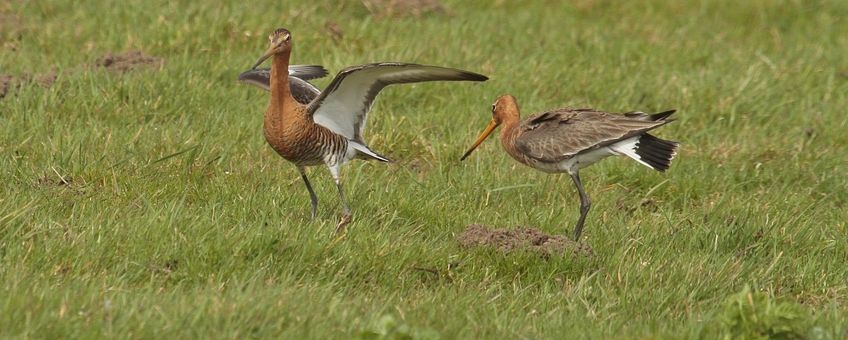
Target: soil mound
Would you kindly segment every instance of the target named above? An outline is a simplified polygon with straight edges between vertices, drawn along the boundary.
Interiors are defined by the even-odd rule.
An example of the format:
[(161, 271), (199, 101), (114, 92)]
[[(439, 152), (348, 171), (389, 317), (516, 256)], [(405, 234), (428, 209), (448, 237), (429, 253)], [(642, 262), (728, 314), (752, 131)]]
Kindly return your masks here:
[(153, 66), (154, 67), (161, 67), (164, 63), (164, 59), (148, 55), (138, 50), (134, 50), (117, 54), (111, 53), (107, 53), (96, 60), (95, 65), (99, 67), (103, 67), (109, 70), (122, 73), (141, 67)]
[(575, 242), (563, 235), (549, 235), (537, 229), (529, 227), (520, 227), (513, 229), (494, 229), (478, 224), (470, 224), (457, 238), (461, 246), (465, 248), (480, 246), (492, 247), (505, 254), (519, 250), (524, 250), (537, 253), (545, 257), (567, 255), (592, 257), (593, 253), (592, 248), (585, 244)]
[(48, 88), (52, 86), (58, 75), (54, 69), (46, 73), (33, 76), (26, 74), (20, 76), (16, 76), (7, 74), (0, 74), (0, 99), (4, 98), (5, 96), (24, 84), (31, 82), (35, 82), (43, 87)]

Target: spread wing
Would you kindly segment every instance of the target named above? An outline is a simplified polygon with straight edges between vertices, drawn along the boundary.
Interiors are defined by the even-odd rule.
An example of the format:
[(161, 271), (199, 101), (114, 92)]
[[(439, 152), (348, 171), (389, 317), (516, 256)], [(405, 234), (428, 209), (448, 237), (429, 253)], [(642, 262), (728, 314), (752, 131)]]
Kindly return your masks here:
[(349, 139), (361, 141), (363, 129), (370, 109), (375, 98), (384, 87), (394, 84), (434, 81), (484, 81), (489, 79), (483, 75), (461, 70), (433, 66), (399, 63), (375, 63), (346, 68), (340, 72), (320, 95), (309, 104), (308, 110), (313, 116), (315, 122)]
[[(304, 105), (308, 104), (320, 94), (320, 90), (305, 79), (310, 79), (319, 78), (324, 76), (328, 73), (323, 67), (316, 65), (293, 65), (289, 67), (289, 82), (292, 95), (296, 101)], [(245, 71), (239, 75), (239, 81), (248, 84), (253, 85), (269, 91), (270, 77), (270, 69), (266, 68)]]
[(640, 113), (615, 114), (597, 111), (590, 109), (562, 109), (540, 114), (526, 120), (519, 125), (520, 133), (515, 142), (516, 148), (530, 158), (545, 162), (557, 162), (565, 160), (581, 152), (587, 151), (606, 146), (614, 143), (643, 133), (672, 121), (664, 119), (672, 113), (666, 112), (654, 115), (648, 115)]
[(289, 75), (291, 76), (306, 80), (316, 79), (325, 77), (329, 73), (323, 66), (319, 65), (291, 65), (288, 67)]

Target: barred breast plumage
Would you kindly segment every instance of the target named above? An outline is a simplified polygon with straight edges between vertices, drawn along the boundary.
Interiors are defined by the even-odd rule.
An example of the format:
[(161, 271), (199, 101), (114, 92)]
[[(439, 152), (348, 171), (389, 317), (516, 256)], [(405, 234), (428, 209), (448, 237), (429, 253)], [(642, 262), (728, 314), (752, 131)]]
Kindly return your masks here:
[(313, 123), (309, 125), (307, 119), (312, 120), (305, 116), (303, 120), (290, 120), (286, 123), (280, 119), (275, 119), (275, 114), (266, 114), (263, 131), (266, 141), (280, 156), (298, 166), (332, 165), (345, 161), (345, 157), (348, 152), (348, 140), (322, 126)]

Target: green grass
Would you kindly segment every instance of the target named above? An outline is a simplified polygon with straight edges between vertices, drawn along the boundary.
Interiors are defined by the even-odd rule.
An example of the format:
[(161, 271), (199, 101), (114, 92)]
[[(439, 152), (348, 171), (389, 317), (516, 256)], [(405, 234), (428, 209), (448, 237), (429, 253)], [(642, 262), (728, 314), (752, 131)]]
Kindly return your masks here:
[[(506, 1), (445, 1), (451, 15), (376, 19), (358, 1), (234, 2), (106, 1), (13, 1), (0, 1), (1, 74), (61, 72), (54, 87), (25, 86), (0, 102), (0, 337), (221, 338), (269, 337), (460, 338), (694, 338), (774, 336), (844, 339), (848, 330), (848, 207), (846, 148), (848, 144), (848, 1), (538, 1), (522, 5)], [(325, 168), (310, 170), (321, 203), (318, 219), (310, 222), (308, 196), (294, 167), (280, 159), (265, 143), (260, 130), (267, 94), (233, 80), (264, 50), (267, 34), (279, 25), (293, 30), (295, 63), (320, 63), (335, 72), (346, 66), (377, 61), (404, 61), (458, 67), (490, 75), (485, 84), (435, 83), (387, 88), (373, 108), (366, 137), (373, 148), (396, 160), (392, 165), (352, 161), (342, 173), (355, 218), (343, 239), (332, 234), (340, 211), (335, 188)], [(581, 260), (460, 249), (454, 237), (470, 222), (497, 226), (534, 225), (550, 233), (568, 233), (578, 214), (578, 198), (568, 177), (542, 174), (511, 160), (492, 139), (464, 162), (457, 159), (490, 118), (490, 104), (501, 93), (515, 94), (526, 114), (563, 106), (593, 107), (613, 111), (678, 109), (678, 121), (657, 131), (660, 137), (682, 141), (682, 150), (667, 174), (660, 174), (626, 159), (609, 159), (581, 173), (594, 204), (583, 235), (598, 256)], [(102, 54), (133, 49), (167, 59), (163, 67), (117, 74), (87, 66)], [(337, 44), (324, 26), (331, 19), (345, 31)]]

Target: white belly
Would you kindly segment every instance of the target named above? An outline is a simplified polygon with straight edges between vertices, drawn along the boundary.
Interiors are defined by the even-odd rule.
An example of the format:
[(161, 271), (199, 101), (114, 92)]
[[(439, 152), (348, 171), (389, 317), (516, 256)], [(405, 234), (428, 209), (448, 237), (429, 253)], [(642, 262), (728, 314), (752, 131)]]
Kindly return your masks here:
[(570, 158), (557, 163), (547, 163), (531, 160), (531, 166), (542, 171), (552, 173), (559, 173), (566, 172), (572, 174), (600, 160), (609, 156), (619, 154), (607, 147), (603, 147), (587, 152), (581, 153)]

